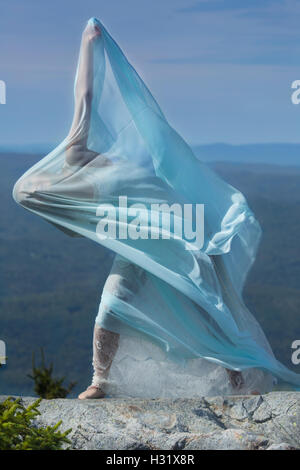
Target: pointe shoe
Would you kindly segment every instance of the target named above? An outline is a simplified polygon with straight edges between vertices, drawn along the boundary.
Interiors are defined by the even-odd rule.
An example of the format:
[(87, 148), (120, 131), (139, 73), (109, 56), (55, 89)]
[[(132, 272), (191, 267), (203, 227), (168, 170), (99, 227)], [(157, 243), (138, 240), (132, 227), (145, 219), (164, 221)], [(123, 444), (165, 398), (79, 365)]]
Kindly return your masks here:
[(80, 394), (79, 393), (78, 399), (82, 400), (85, 399), (95, 399), (104, 398), (105, 396), (105, 394), (102, 389), (96, 386), (90, 385), (85, 391)]

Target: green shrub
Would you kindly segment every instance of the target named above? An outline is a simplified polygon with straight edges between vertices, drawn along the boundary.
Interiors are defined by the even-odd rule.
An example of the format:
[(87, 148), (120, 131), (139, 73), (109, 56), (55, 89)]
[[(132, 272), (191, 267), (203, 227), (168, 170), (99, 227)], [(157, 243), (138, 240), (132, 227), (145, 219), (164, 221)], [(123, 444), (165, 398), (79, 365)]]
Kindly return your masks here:
[(61, 398), (65, 398), (70, 392), (76, 384), (76, 382), (71, 382), (66, 389), (62, 384), (66, 378), (61, 378), (57, 379), (52, 377), (53, 369), (53, 363), (51, 363), (49, 367), (46, 366), (45, 361), (44, 352), (41, 348), (41, 366), (36, 368), (34, 353), (32, 360), (32, 375), (28, 375), (34, 382), (34, 390), (37, 395), (42, 398), (48, 399)]
[(72, 429), (70, 429), (63, 433), (57, 430), (62, 421), (59, 421), (55, 426), (39, 427), (34, 423), (34, 419), (41, 414), (38, 409), (41, 399), (37, 400), (26, 408), (21, 402), (21, 399), (14, 399), (10, 397), (0, 404), (0, 450), (58, 450), (62, 449), (63, 444), (70, 444), (70, 441), (66, 437)]

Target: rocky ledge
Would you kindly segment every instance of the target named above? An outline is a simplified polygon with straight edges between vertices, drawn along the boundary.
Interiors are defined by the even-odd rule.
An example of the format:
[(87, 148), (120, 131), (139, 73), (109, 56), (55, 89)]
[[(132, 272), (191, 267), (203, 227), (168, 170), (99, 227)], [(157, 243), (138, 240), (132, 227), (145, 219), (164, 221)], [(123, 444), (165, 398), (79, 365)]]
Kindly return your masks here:
[[(194, 399), (128, 399), (114, 398), (98, 400), (57, 399), (41, 401), (40, 408), (41, 415), (36, 422), (38, 426), (52, 425), (62, 420), (61, 430), (72, 428), (70, 437), (73, 449), (126, 450), (191, 450), (224, 449), (246, 450), (251, 449), (269, 450), (278, 449), (300, 449), (300, 392), (274, 392), (261, 396), (206, 397)], [(36, 400), (31, 397), (21, 397), (25, 406)], [(7, 397), (1, 396), (1, 401)]]

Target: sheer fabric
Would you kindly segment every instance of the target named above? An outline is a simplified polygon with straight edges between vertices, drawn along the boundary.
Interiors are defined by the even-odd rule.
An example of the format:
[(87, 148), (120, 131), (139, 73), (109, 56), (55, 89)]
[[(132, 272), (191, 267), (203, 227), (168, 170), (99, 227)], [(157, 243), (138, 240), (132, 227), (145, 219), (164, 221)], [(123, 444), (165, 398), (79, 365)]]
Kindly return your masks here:
[[(245, 394), (255, 385), (262, 391), (270, 390), (276, 378), (296, 388), (300, 386), (300, 376), (290, 371), (276, 360), (262, 330), (243, 302), (242, 291), (247, 274), (254, 260), (261, 235), (261, 229), (243, 195), (224, 181), (197, 159), (188, 145), (169, 124), (151, 93), (105, 28), (97, 19), (91, 18), (83, 34), (75, 82), (75, 113), (70, 132), (61, 144), (24, 174), (15, 185), (13, 195), (17, 202), (72, 236), (83, 236), (91, 239), (118, 254), (104, 289), (96, 324), (120, 335), (119, 346), (111, 367), (112, 393), (145, 396), (192, 396), (204, 394), (229, 393), (228, 380), (223, 368), (245, 371)], [(184, 221), (185, 215), (172, 214), (172, 222), (168, 228), (160, 217), (153, 217), (153, 204), (204, 204), (203, 240), (191, 248), (191, 242), (185, 234), (179, 236), (175, 228)], [(104, 214), (118, 236), (99, 236), (98, 229)], [(137, 224), (130, 208), (133, 204), (142, 204)], [(148, 226), (150, 219), (158, 237), (150, 238)], [(120, 196), (126, 199), (127, 207), (120, 203)], [(126, 231), (132, 235), (125, 238)]]

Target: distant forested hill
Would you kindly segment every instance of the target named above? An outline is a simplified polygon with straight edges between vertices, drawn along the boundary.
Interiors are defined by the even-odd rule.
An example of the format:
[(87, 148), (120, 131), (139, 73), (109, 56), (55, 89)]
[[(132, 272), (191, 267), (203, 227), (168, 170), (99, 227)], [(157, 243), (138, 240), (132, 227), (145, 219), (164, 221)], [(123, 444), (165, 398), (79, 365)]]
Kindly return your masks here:
[[(0, 243), (0, 338), (7, 342), (8, 365), (0, 371), (0, 393), (32, 394), (32, 383), (25, 375), (31, 371), (31, 357), (33, 350), (38, 354), (40, 345), (44, 347), (47, 359), (54, 361), (56, 373), (79, 382), (75, 393), (89, 382), (91, 371), (91, 339), (94, 320), (97, 310), (103, 285), (112, 261), (112, 254), (89, 240), (70, 238), (41, 219), (16, 205), (11, 196), (12, 187), (17, 178), (40, 157), (34, 155), (4, 154), (0, 155), (0, 194), (1, 200)], [(290, 367), (291, 342), (295, 339), (300, 339), (300, 262), (299, 237), (300, 167), (280, 167), (262, 164), (223, 163), (211, 163), (216, 171), (227, 181), (242, 191), (247, 197), (263, 228), (264, 233), (257, 260), (250, 274), (245, 291), (246, 302), (263, 327), (278, 358)], [(300, 373), (299, 366), (293, 368)]]
[(287, 165), (300, 166), (300, 144), (296, 143), (268, 143), (233, 145), (221, 143), (214, 143), (216, 144), (199, 145), (193, 147), (196, 154), (200, 159), (206, 162), (221, 161), (243, 163), (279, 165)]

